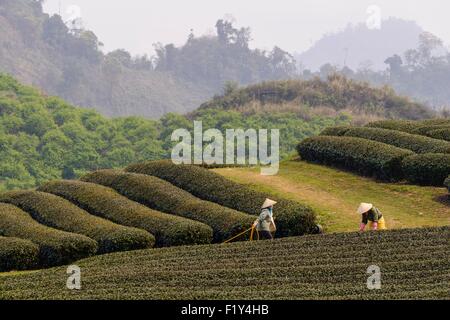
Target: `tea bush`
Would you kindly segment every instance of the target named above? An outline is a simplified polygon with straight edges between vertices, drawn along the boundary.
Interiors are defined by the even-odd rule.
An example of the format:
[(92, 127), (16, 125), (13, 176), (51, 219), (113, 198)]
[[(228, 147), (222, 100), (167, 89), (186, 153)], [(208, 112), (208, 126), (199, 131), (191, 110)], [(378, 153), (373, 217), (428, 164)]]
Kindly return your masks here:
[(347, 130), (344, 135), (345, 136), (361, 138), (384, 143), (401, 148), (410, 150), (416, 153), (450, 153), (450, 143), (448, 142), (431, 138), (420, 135), (416, 135), (389, 129), (356, 127)]
[(243, 212), (255, 215), (259, 215), (262, 204), (267, 197), (272, 198), (278, 202), (274, 211), (277, 227), (276, 237), (301, 235), (315, 231), (315, 215), (312, 209), (299, 203), (252, 190), (242, 185), (229, 180), (216, 173), (204, 168), (193, 165), (175, 165), (169, 160), (162, 160), (160, 161), (152, 161), (132, 165), (126, 168), (126, 171), (156, 176), (169, 182), (181, 188), (202, 199), (217, 203), (224, 206)]
[(140, 204), (130, 200), (111, 189), (100, 185), (85, 182), (61, 180), (62, 181), (52, 181), (39, 188), (39, 190), (57, 195), (66, 199), (94, 215), (104, 218), (123, 225), (140, 228), (145, 230), (152, 234), (156, 239), (156, 246), (166, 246), (190, 244), (207, 243), (210, 239), (210, 234), (208, 229), (205, 225), (195, 221), (153, 210)]
[(450, 174), (450, 154), (425, 154), (415, 155), (407, 157), (403, 160), (402, 169), (407, 180), (413, 183), (424, 185), (442, 186), (445, 180)]
[(426, 135), (432, 138), (439, 139), (447, 141), (450, 141), (450, 126), (449, 128), (445, 128), (434, 130), (428, 131)]
[(158, 210), (178, 215), (204, 223), (210, 226), (214, 232), (214, 241), (222, 241), (245, 230), (252, 224), (255, 219), (253, 216), (207, 201), (200, 200), (189, 193), (173, 185), (166, 181), (153, 176), (130, 173), (114, 170), (101, 170), (84, 176), (81, 180), (100, 184), (112, 188), (128, 198)]
[(395, 130), (401, 131), (414, 134), (423, 134), (430, 130), (434, 128), (437, 129), (441, 127), (446, 127), (450, 126), (450, 119), (428, 119), (426, 120), (417, 121), (407, 120), (385, 120), (377, 121), (367, 124), (366, 127), (374, 127)]
[(406, 120), (380, 120), (382, 121), (378, 121), (372, 122), (366, 125), (366, 127), (370, 127), (381, 128), (385, 129), (396, 130), (409, 133), (413, 133), (418, 127), (420, 125), (418, 121)]
[[(271, 241), (240, 242), (224, 245), (212, 245), (164, 248), (117, 253), (95, 257), (78, 262), (85, 272), (82, 279), (89, 284), (89, 289), (78, 290), (75, 294), (61, 285), (65, 274), (65, 266), (55, 270), (42, 270), (17, 277), (13, 275), (0, 277), (0, 299), (115, 299), (192, 300), (196, 299), (253, 300), (279, 299), (284, 300), (316, 299), (333, 300), (368, 300), (449, 299), (450, 264), (449, 253), (450, 227), (443, 227), (343, 233), (284, 238)], [(371, 264), (382, 267), (382, 290), (368, 290), (366, 283), (369, 276), (366, 271)]]
[(21, 239), (12, 237), (0, 237), (0, 272), (15, 270), (21, 270), (30, 269), (38, 266), (39, 256), (39, 247), (35, 244), (28, 240)]
[(320, 133), (320, 135), (327, 136), (343, 136), (348, 130), (352, 128), (351, 126), (337, 126), (333, 127), (329, 127), (324, 130)]
[(97, 252), (97, 243), (92, 239), (85, 236), (58, 230), (45, 226), (35, 221), (29, 214), (10, 204), (0, 203), (0, 236), (15, 237), (32, 241), (39, 246), (39, 264), (44, 267), (65, 264), (93, 255)]
[(0, 194), (0, 202), (6, 202), (14, 205), (29, 213), (38, 222), (53, 228), (69, 232), (85, 235), (97, 241), (98, 245), (98, 253), (107, 253), (117, 251), (123, 251), (146, 248), (153, 245), (153, 239), (146, 231), (134, 228), (122, 226), (105, 219), (94, 216), (72, 204), (71, 202), (52, 194), (35, 191), (12, 191), (4, 194)]
[(303, 140), (297, 147), (297, 150), (302, 159), (313, 162), (340, 167), (356, 172), (363, 175), (373, 176), (379, 179), (392, 181), (399, 180), (403, 178), (401, 167), (402, 161), (405, 157), (414, 154), (411, 151), (399, 148), (382, 143), (359, 138), (349, 137), (318, 136)]

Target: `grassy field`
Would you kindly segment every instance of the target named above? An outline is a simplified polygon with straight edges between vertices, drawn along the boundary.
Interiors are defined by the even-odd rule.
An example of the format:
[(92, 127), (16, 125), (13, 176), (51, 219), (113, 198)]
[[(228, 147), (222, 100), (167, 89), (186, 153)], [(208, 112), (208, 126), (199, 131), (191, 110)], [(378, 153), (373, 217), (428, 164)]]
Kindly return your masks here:
[[(81, 269), (81, 290), (68, 290), (66, 286), (67, 276), (65, 266), (34, 272), (8, 273), (0, 275), (0, 299), (301, 299), (449, 299), (450, 267), (449, 227), (440, 228), (395, 230), (382, 232), (348, 233), (284, 238), (273, 241), (241, 242), (223, 245), (219, 244), (175, 247), (115, 253), (93, 257), (76, 263)], [(373, 265), (379, 266), (381, 274), (381, 289), (369, 290), (367, 286), (368, 268)]]
[[(450, 205), (446, 189), (399, 184), (382, 183), (339, 170), (292, 160), (281, 163), (279, 175), (262, 177), (258, 168), (222, 168), (213, 170), (230, 179), (244, 184), (255, 190), (270, 193), (307, 204), (316, 210), (319, 220), (329, 234), (282, 238), (274, 241), (243, 242), (161, 248), (113, 253), (91, 257), (74, 263), (81, 267), (82, 290), (70, 290), (66, 288), (67, 275), (65, 266), (41, 270), (0, 273), (0, 299), (269, 299), (449, 299), (450, 267)], [(371, 201), (383, 211), (390, 229), (402, 229), (377, 232), (347, 232), (357, 230), (360, 218), (354, 211), (361, 201)], [(367, 268), (372, 265), (380, 266), (382, 274), (382, 289), (370, 291), (367, 286)]]
[[(307, 204), (314, 208), (318, 214), (319, 222), (324, 225), (326, 232), (341, 232), (354, 231), (359, 227), (360, 218), (355, 212), (360, 202), (371, 202), (384, 213), (388, 228), (412, 228), (417, 227), (450, 225), (450, 202), (446, 188), (425, 187), (403, 184), (382, 183), (347, 172), (323, 166), (292, 160), (281, 163), (279, 173), (273, 176), (262, 176), (258, 168), (229, 168), (213, 169), (218, 173), (237, 182), (242, 183), (256, 190), (268, 192)], [(276, 214), (276, 206), (273, 214)]]

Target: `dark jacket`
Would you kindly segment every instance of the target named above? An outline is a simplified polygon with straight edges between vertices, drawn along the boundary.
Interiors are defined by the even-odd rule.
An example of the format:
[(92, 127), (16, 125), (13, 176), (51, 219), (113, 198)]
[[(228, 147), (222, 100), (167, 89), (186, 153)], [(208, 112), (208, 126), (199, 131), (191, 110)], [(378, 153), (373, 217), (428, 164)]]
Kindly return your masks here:
[(375, 207), (374, 206), (371, 210), (363, 214), (362, 215), (362, 223), (366, 224), (370, 221), (374, 222), (378, 222), (382, 217), (382, 213)]

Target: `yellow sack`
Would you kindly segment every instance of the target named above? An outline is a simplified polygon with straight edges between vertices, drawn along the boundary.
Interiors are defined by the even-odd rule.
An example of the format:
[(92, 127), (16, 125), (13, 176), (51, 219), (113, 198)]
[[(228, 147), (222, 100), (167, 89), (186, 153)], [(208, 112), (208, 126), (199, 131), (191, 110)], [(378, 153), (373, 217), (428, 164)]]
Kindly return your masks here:
[[(378, 222), (378, 230), (385, 230), (387, 229), (386, 224), (384, 218), (385, 217), (381, 217)], [(369, 221), (367, 225), (368, 230), (373, 230), (373, 222), (371, 221)]]

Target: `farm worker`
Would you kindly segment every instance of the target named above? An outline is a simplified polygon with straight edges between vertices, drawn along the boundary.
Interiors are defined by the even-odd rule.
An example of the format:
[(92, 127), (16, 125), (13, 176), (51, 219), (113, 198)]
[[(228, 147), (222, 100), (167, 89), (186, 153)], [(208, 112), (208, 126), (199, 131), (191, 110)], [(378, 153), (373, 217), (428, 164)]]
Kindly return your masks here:
[(369, 229), (370, 230), (382, 230), (386, 229), (385, 221), (383, 216), (381, 212), (377, 208), (372, 205), (374, 204), (366, 203), (361, 203), (357, 211), (358, 214), (362, 215), (362, 220), (360, 226), (360, 231), (364, 231), (367, 224)]
[(276, 228), (273, 216), (273, 205), (277, 203), (276, 201), (270, 199), (266, 199), (263, 204), (261, 208), (261, 212), (257, 220), (256, 219), (252, 227), (255, 227), (259, 235), (262, 239), (273, 239), (272, 232), (276, 232)]

